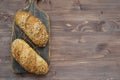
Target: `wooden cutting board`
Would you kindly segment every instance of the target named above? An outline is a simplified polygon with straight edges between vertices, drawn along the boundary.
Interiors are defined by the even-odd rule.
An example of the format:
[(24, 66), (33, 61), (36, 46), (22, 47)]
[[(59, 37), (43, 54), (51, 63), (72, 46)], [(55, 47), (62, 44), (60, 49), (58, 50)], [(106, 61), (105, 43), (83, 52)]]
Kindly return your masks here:
[[(49, 41), (46, 46), (47, 47), (42, 48), (37, 46), (33, 43), (32, 42), (26, 35), (18, 26), (18, 24), (17, 26), (14, 20), (12, 30), (12, 42), (16, 39), (20, 38), (21, 39), (25, 40), (39, 55), (49, 64), (49, 59), (50, 55), (49, 48)], [(25, 8), (19, 9), (21, 10), (32, 13), (33, 15), (41, 20), (46, 27), (47, 30), (50, 36), (50, 25), (49, 16), (42, 10), (38, 7), (38, 2), (40, 1), (36, 0), (28, 0), (28, 4)], [(17, 61), (12, 57), (12, 64), (13, 72), (16, 73), (26, 73), (27, 71), (21, 67)]]

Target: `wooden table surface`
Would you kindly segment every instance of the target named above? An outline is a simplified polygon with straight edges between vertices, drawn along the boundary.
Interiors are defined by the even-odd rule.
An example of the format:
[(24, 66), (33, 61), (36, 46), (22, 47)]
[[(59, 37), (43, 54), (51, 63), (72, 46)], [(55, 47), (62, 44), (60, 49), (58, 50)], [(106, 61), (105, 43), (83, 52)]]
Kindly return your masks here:
[(120, 80), (120, 0), (42, 0), (39, 4), (41, 8), (49, 14), (51, 20), (50, 49), (51, 57), (50, 72), (45, 76), (38, 76), (31, 74), (15, 74), (12, 72), (11, 65), (11, 59), (10, 55), (11, 55), (10, 49), (11, 39), (11, 32), (12, 28), (11, 28), (15, 12), (19, 9), (25, 6), (25, 0), (0, 0), (0, 80)]

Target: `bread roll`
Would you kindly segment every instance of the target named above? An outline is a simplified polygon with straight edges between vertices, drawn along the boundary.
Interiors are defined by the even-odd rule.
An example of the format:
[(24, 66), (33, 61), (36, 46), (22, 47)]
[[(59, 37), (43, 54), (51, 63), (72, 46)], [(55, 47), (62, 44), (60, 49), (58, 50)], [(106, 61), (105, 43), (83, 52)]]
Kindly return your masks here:
[(34, 51), (24, 40), (20, 39), (17, 39), (13, 41), (11, 48), (13, 59), (14, 57), (16, 61), (27, 71), (31, 73), (38, 74), (39, 75), (43, 75), (47, 73), (49, 69), (48, 65), (45, 60)]
[(15, 21), (16, 23), (25, 33), (32, 41), (32, 42), (41, 47), (45, 47), (45, 46), (48, 41), (48, 37), (49, 39), (48, 33), (45, 26), (41, 21), (41, 20), (37, 18), (30, 13), (23, 11), (18, 11), (15, 16)]

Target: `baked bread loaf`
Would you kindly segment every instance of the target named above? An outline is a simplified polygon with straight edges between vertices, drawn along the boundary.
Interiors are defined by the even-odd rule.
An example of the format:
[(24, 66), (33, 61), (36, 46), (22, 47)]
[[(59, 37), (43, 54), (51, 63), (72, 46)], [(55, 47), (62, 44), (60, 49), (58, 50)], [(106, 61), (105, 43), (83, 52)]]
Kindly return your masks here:
[(30, 13), (23, 11), (18, 11), (15, 16), (15, 21), (16, 23), (25, 33), (32, 41), (33, 43), (41, 47), (45, 47), (45, 46), (48, 41), (49, 36), (45, 26), (41, 21), (41, 20), (37, 18)]
[(38, 75), (42, 75), (47, 74), (47, 73), (49, 69), (48, 65), (45, 60), (34, 51), (24, 40), (20, 39), (15, 39), (17, 40), (14, 40), (11, 46), (11, 50), (13, 58), (15, 58), (16, 61), (27, 71), (31, 73), (37, 74)]

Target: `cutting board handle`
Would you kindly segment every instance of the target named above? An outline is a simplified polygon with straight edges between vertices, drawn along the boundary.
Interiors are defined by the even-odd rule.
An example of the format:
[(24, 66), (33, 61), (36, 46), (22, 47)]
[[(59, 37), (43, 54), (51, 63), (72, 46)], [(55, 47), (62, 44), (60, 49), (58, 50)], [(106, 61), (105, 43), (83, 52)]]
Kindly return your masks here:
[(30, 3), (35, 3), (39, 1), (40, 0), (26, 0)]
[(39, 7), (38, 3), (39, 3), (40, 0), (26, 0), (27, 6), (23, 9), (27, 10), (25, 9), (29, 8), (29, 12), (33, 13), (34, 16), (34, 11), (35, 7)]
[(41, 0), (26, 0), (26, 3), (30, 4), (34, 4), (34, 3), (38, 5), (38, 2)]

